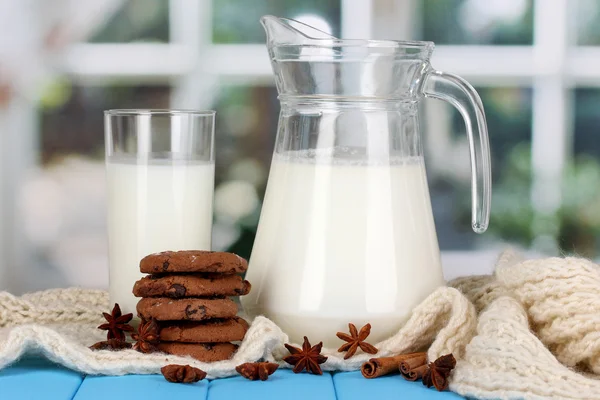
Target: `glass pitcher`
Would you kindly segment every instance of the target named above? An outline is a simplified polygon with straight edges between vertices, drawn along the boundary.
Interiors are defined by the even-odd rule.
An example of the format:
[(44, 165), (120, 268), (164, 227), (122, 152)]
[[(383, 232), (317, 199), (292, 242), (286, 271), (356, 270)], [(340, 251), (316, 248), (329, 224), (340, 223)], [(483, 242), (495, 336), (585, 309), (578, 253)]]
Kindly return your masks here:
[(247, 313), (271, 318), (298, 344), (306, 334), (312, 342), (323, 341), (328, 348), (340, 346), (334, 333), (347, 330), (347, 323), (372, 325), (371, 342), (382, 340), (396, 332), (410, 315), (412, 309), (444, 282), (425, 169), (419, 127), (418, 103), (426, 96), (448, 101), (458, 109), (464, 118), (470, 143), (472, 178), (472, 226), (475, 232), (485, 232), (489, 221), (491, 173), (487, 128), (482, 102), (473, 87), (459, 77), (432, 69), (428, 62), (434, 47), (432, 42), (361, 40), (341, 40), (294, 20), (265, 16), (261, 20), (267, 34), (267, 42), (281, 105), (277, 138), (264, 202), (247, 275), (254, 289), (241, 300)]

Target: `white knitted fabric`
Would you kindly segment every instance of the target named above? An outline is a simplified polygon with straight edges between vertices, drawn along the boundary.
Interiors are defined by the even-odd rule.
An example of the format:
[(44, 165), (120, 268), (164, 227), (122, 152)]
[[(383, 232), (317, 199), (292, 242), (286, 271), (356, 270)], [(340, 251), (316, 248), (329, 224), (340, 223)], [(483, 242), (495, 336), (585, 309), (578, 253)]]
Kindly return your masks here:
[[(410, 320), (392, 337), (375, 345), (379, 350), (377, 357), (414, 351), (429, 346), (428, 357), (433, 359), (451, 352), (459, 359), (451, 381), (450, 389), (462, 395), (484, 399), (600, 399), (600, 381), (594, 373), (600, 374), (600, 267), (584, 259), (558, 258), (525, 261), (507, 251), (499, 259), (495, 276), (461, 278), (436, 291), (414, 310)], [(39, 352), (56, 362), (83, 373), (113, 375), (158, 373), (162, 366), (173, 363), (194, 365), (208, 372), (211, 378), (235, 375), (235, 365), (264, 358), (288, 366), (280, 360), (288, 353), (282, 345), (289, 339), (273, 322), (263, 317), (256, 317), (238, 351), (231, 360), (209, 363), (160, 353), (142, 354), (132, 350), (118, 351), (90, 351), (87, 346), (105, 338), (105, 332), (95, 329), (102, 321), (101, 312), (110, 309), (106, 292), (74, 289), (44, 291), (17, 297), (0, 291), (0, 368), (5, 367), (27, 352)], [(323, 366), (323, 370), (356, 370), (373, 355), (360, 353), (348, 360), (343, 360), (343, 354), (332, 349), (323, 351), (329, 358)]]
[[(158, 373), (163, 365), (175, 363), (194, 365), (209, 373), (209, 377), (223, 377), (236, 374), (235, 366), (263, 358), (288, 366), (280, 360), (288, 353), (283, 345), (289, 338), (269, 319), (262, 317), (255, 318), (238, 350), (232, 359), (220, 362), (204, 363), (193, 359), (168, 355), (160, 353), (142, 354), (133, 350), (116, 351), (91, 351), (88, 346), (106, 338), (106, 332), (96, 329), (103, 321), (101, 313), (109, 308), (107, 292), (76, 289), (56, 289), (25, 295), (19, 298), (4, 292), (0, 294), (0, 368), (9, 364), (28, 351), (39, 351), (50, 359), (69, 368), (89, 374), (120, 375), (131, 373), (141, 374)], [(419, 306), (406, 324), (396, 335), (377, 345), (381, 356), (416, 350), (434, 343), (430, 350), (436, 355), (450, 353), (461, 355), (475, 328), (476, 320), (474, 307), (454, 288), (441, 288)], [(332, 350), (324, 350), (330, 359), (323, 365), (323, 370), (356, 370), (373, 355), (360, 354), (349, 360), (343, 360), (343, 354)]]
[[(499, 258), (494, 277), (488, 276), (461, 278), (449, 283), (466, 295), (480, 312), (476, 334), (467, 346), (464, 356), (459, 360), (451, 380), (450, 389), (466, 396), (485, 399), (578, 399), (600, 399), (600, 376), (586, 372), (590, 369), (599, 374), (600, 346), (600, 267), (584, 259), (576, 258), (553, 258), (525, 261), (513, 252), (507, 251)], [(577, 366), (578, 370), (567, 368)]]

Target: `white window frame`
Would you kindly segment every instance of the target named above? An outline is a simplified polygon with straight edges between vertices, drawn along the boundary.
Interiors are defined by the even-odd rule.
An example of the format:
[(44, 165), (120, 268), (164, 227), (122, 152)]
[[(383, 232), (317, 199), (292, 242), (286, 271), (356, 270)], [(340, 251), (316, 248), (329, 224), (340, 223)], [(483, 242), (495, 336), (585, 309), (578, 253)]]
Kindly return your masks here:
[[(533, 182), (530, 196), (535, 209), (542, 214), (553, 214), (561, 204), (560, 182), (565, 164), (572, 155), (573, 103), (571, 88), (576, 85), (600, 87), (600, 47), (572, 46), (574, 6), (566, 0), (534, 0), (534, 33), (532, 46), (498, 46), (446, 45), (437, 46), (431, 62), (438, 69), (460, 75), (473, 84), (480, 86), (531, 87), (533, 91), (532, 118), (532, 158)], [(68, 51), (62, 63), (63, 72), (82, 84), (96, 84), (118, 79), (137, 84), (146, 83), (168, 84), (172, 86), (171, 108), (211, 108), (218, 84), (274, 84), (265, 45), (261, 44), (212, 44), (212, 0), (170, 0), (170, 42), (166, 44), (77, 44)], [(416, 0), (341, 0), (341, 37), (356, 38), (375, 37), (410, 38), (414, 33)], [(18, 255), (24, 248), (3, 249), (5, 265), (19, 265)], [(37, 143), (38, 126), (30, 123), (22, 133), (25, 143)], [(20, 151), (25, 153), (12, 158), (35, 163), (35, 146), (21, 146)], [(15, 210), (5, 206), (2, 210), (4, 216), (13, 215)], [(29, 166), (22, 162), (10, 167), (23, 170)], [(2, 234), (10, 234), (14, 227), (5, 227)], [(234, 56), (241, 62), (230, 62)]]

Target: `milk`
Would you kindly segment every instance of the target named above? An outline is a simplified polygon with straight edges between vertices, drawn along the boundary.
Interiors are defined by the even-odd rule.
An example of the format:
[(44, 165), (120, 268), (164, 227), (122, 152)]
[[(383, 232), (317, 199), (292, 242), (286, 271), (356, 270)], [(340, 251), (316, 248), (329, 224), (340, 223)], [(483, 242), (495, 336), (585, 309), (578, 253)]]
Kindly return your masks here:
[(109, 258), (110, 266), (110, 301), (119, 303), (124, 314), (130, 312), (136, 314), (136, 306), (138, 299), (133, 296), (132, 289), (135, 281), (142, 277), (139, 268), (140, 259), (151, 253), (168, 250), (187, 250), (191, 249), (210, 250), (211, 242), (212, 209), (214, 178), (214, 163), (162, 161), (153, 161), (149, 164), (135, 164), (112, 159), (107, 161)]
[(322, 160), (306, 152), (291, 152), (284, 155), (276, 155), (272, 164), (259, 226), (246, 279), (253, 284), (252, 292), (241, 300), (247, 312), (253, 315), (264, 314), (276, 322), (290, 337), (293, 342), (300, 343), (305, 335), (314, 343), (322, 340), (327, 347), (337, 347), (342, 343), (334, 336), (337, 331), (347, 331), (349, 321), (360, 327), (371, 322), (372, 331), (369, 341), (373, 343), (386, 338), (397, 331), (407, 319), (412, 309), (438, 287), (444, 284), (424, 165), (422, 158), (389, 160), (367, 163), (350, 159), (339, 159), (332, 163), (329, 155)]

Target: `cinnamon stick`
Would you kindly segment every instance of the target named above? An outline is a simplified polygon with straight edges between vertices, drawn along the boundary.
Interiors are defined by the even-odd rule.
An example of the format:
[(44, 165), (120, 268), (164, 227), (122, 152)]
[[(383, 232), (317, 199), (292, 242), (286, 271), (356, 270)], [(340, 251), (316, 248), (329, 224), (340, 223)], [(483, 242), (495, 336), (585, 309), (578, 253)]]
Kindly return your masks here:
[(421, 364), (426, 364), (427, 358), (426, 353), (418, 353), (402, 354), (390, 357), (373, 358), (362, 365), (361, 370), (362, 375), (366, 378), (369, 379), (375, 378), (386, 375), (399, 370), (399, 365), (401, 362), (413, 359), (424, 360)]
[(428, 371), (429, 367), (427, 364), (424, 364), (411, 370), (407, 373), (402, 373), (404, 372), (400, 371), (401, 374), (406, 380), (411, 381), (415, 381), (422, 378), (424, 374)]
[(413, 357), (402, 360), (399, 363), (399, 369), (402, 374), (408, 375), (410, 372), (419, 367), (427, 364), (427, 353), (418, 353), (418, 355)]

